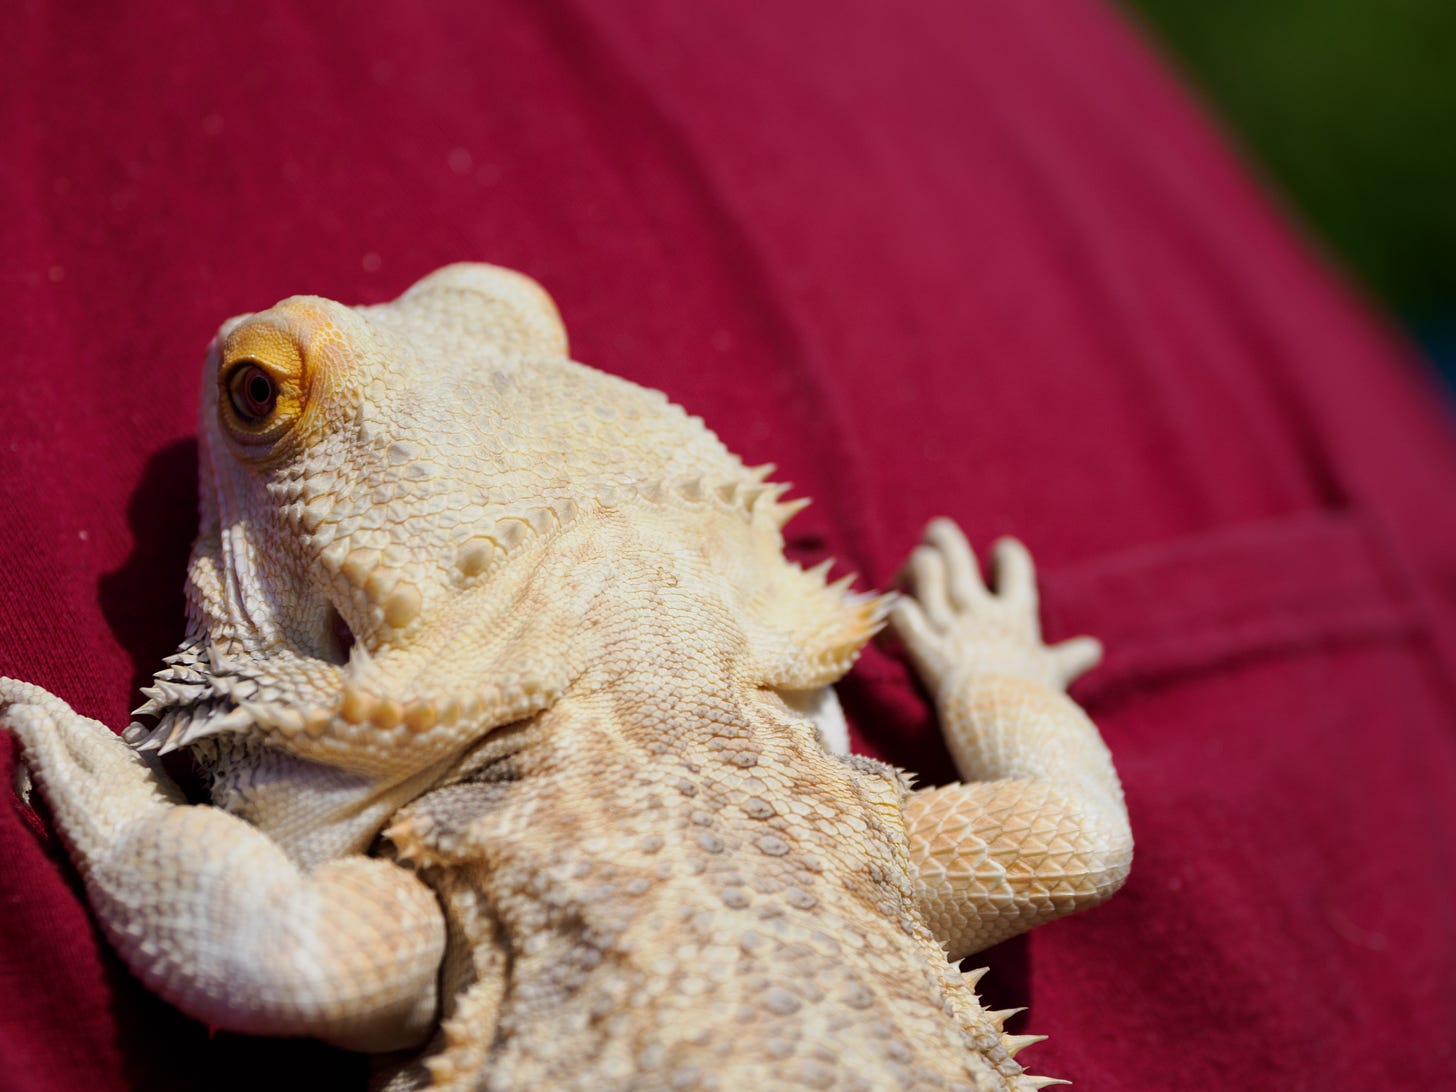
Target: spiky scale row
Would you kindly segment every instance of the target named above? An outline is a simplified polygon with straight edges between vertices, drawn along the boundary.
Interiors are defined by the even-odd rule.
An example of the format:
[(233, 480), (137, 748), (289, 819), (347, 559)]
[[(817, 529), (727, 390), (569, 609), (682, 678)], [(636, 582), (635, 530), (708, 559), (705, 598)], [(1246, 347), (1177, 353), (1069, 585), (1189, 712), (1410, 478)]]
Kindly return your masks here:
[[(650, 504), (658, 505), (680, 500), (692, 505), (711, 503), (723, 510), (740, 513), (751, 518), (760, 513), (764, 514), (776, 528), (781, 528), (812, 502), (807, 497), (785, 502), (780, 499), (793, 487), (786, 483), (769, 483), (760, 479), (758, 474), (772, 472), (772, 466), (754, 468), (745, 479), (737, 479), (724, 482), (712, 482), (702, 476), (690, 476), (669, 481), (653, 478), (633, 483), (634, 494)], [(620, 499), (613, 498), (614, 503), (621, 504)]]
[(1025, 1048), (1044, 1041), (1049, 1037), (1045, 1035), (1030, 1034), (1028, 1035), (1002, 1035), (1002, 1042), (1010, 1056), (1014, 1058)]

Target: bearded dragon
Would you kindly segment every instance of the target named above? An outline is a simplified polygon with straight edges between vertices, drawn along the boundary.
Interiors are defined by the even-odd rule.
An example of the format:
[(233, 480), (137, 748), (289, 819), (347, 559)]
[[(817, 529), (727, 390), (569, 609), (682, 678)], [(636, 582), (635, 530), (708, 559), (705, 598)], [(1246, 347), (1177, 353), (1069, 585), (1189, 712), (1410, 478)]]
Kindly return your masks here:
[[(142, 982), (185, 1012), (221, 1030), (312, 1037), (384, 1056), (377, 1084), (390, 1089), (1042, 1088), (1014, 1058), (1035, 1036), (1008, 1035), (954, 961), (1029, 927), (1107, 898), (1125, 878), (1133, 844), (1118, 779), (1098, 731), (1064, 691), (1100, 654), (1090, 637), (1049, 646), (1041, 640), (1031, 559), (1016, 541), (1000, 542), (990, 585), (957, 527), (937, 520), (908, 562), (903, 597), (863, 595), (785, 560), (781, 527), (800, 507), (663, 395), (572, 362), (556, 307), (536, 282), (502, 268), (458, 264), (431, 274), (391, 304), (357, 308), (303, 296), (225, 323), (206, 355), (200, 429), (201, 527), (187, 567), (187, 633), (122, 738), (34, 685), (0, 679), (0, 715), (78, 870), (100, 928)], [(886, 619), (899, 634), (936, 706), (964, 783), (914, 790), (900, 770), (851, 753), (832, 687)], [(182, 747), (211, 778), (211, 804), (189, 804), (156, 759)]]

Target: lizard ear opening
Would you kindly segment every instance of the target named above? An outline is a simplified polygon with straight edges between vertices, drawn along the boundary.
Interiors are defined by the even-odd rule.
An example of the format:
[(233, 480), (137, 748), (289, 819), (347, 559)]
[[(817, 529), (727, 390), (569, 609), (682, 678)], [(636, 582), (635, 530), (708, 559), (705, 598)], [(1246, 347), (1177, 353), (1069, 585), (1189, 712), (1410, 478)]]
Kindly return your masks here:
[(329, 613), (329, 622), (326, 633), (325, 660), (339, 666), (347, 663), (356, 640), (354, 633), (336, 607), (331, 607)]

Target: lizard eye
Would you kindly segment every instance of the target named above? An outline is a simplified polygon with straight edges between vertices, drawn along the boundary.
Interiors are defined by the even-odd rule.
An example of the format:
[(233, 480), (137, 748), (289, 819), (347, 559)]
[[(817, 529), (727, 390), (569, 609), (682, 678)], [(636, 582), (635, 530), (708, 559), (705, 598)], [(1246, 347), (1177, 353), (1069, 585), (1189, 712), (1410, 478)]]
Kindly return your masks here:
[(216, 392), (213, 398), (217, 425), (231, 442), (234, 456), (261, 469), (287, 457), (293, 445), (290, 438), (309, 407), (315, 370), (305, 357), (306, 341), (328, 337), (325, 323), (304, 324), (305, 315), (293, 324), (307, 327), (297, 331), (288, 325), (289, 315), (284, 313), (277, 322), (253, 316), (238, 322), (210, 349), (209, 360), (216, 359)]
[(232, 371), (227, 380), (227, 392), (233, 410), (244, 423), (258, 424), (271, 415), (277, 403), (278, 387), (272, 376), (255, 361), (242, 361)]

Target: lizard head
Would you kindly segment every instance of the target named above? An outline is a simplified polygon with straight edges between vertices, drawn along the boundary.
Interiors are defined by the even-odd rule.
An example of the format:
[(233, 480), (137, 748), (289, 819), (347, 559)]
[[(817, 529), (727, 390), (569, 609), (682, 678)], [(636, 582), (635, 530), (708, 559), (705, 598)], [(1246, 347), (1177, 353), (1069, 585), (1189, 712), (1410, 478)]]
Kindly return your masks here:
[(157, 677), (142, 712), (160, 718), (143, 745), (167, 749), (222, 735), (242, 736), (303, 758), (375, 777), (411, 775), (456, 753), (492, 727), (540, 712), (594, 667), (588, 621), (610, 615), (647, 584), (688, 578), (745, 622), (745, 645), (759, 657), (756, 684), (808, 689), (837, 678), (878, 623), (880, 605), (784, 562), (779, 527), (798, 506), (781, 504), (764, 471), (745, 468), (707, 428), (658, 393), (571, 362), (557, 310), (542, 288), (520, 274), (489, 266), (461, 265), (438, 270), (389, 304), (355, 308), (304, 295), (226, 322), (209, 350), (204, 372), (200, 427), (201, 528), (188, 566), (188, 638)]
[[(209, 636), (215, 641), (343, 666), (354, 651), (360, 659), (425, 671), (420, 655), (451, 620), (451, 606), (472, 598), (514, 546), (532, 546), (525, 529), (546, 529), (546, 511), (560, 522), (568, 512), (564, 484), (529, 490), (511, 470), (550, 458), (540, 436), (513, 436), (525, 418), (514, 405), (525, 372), (565, 360), (565, 335), (550, 299), (532, 281), (507, 271), (465, 267), (423, 283), (394, 305), (354, 309), (318, 297), (295, 297), (225, 324), (207, 357), (203, 402), (203, 528), (189, 581), (201, 593), (217, 560), (226, 601), (200, 603)], [(508, 451), (517, 442), (534, 451)], [(467, 307), (457, 297), (474, 292)]]

